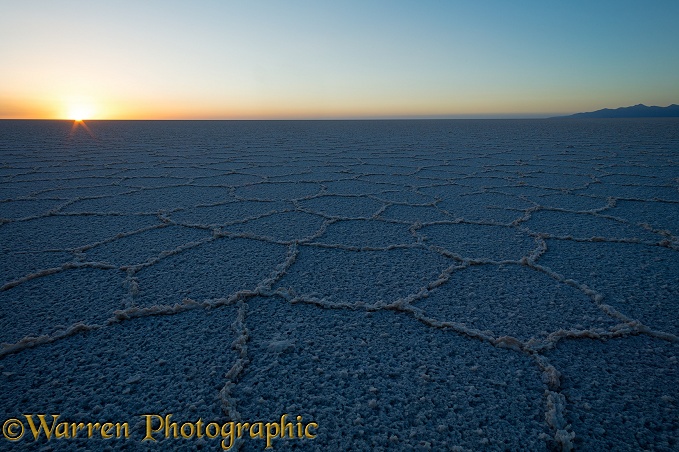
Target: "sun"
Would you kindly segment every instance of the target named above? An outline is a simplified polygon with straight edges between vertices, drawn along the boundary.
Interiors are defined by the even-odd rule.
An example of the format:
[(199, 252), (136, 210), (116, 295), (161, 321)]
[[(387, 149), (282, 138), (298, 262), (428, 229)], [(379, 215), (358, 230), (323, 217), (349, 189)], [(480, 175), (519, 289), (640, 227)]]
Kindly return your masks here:
[(85, 119), (87, 119), (87, 115), (84, 111), (80, 110), (73, 110), (70, 115), (71, 119), (72, 119), (77, 122), (81, 122)]
[(92, 107), (85, 105), (74, 105), (69, 110), (68, 117), (73, 120), (77, 122), (81, 122), (92, 117)]

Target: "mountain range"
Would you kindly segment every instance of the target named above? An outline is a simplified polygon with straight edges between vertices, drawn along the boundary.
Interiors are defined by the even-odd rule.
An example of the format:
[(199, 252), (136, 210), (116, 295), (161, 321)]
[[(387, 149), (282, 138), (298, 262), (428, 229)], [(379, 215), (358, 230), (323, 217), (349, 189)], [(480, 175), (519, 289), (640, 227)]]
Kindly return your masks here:
[(679, 117), (679, 105), (673, 104), (666, 107), (652, 106), (647, 106), (643, 104), (637, 104), (637, 105), (612, 109), (605, 108), (597, 111), (577, 113), (572, 115), (555, 117), (555, 119), (569, 118), (640, 118), (663, 117)]

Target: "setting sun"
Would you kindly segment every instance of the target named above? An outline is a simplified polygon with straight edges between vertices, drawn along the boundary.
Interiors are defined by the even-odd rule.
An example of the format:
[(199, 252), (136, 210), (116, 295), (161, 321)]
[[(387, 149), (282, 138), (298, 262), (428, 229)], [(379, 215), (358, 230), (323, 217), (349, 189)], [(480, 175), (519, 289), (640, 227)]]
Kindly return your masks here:
[(70, 119), (72, 119), (77, 122), (81, 122), (89, 116), (82, 110), (73, 110), (69, 115)]
[(78, 105), (71, 106), (68, 110), (68, 118), (78, 122), (82, 122), (82, 121), (87, 119), (91, 119), (93, 115), (93, 109), (91, 105), (78, 104)]

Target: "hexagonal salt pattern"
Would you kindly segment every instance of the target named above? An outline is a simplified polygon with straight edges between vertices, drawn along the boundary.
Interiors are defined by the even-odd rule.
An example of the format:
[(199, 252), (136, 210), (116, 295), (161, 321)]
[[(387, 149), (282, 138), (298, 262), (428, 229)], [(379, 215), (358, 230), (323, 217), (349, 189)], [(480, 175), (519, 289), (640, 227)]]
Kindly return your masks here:
[[(202, 122), (88, 121), (92, 136), (66, 122), (0, 121), (0, 421), (26, 413), (57, 413), (74, 422), (130, 421), (132, 437), (127, 440), (22, 440), (14, 444), (1, 438), (2, 450), (217, 450), (220, 439), (198, 438), (143, 442), (143, 413), (172, 414), (178, 422), (276, 422), (284, 413), (318, 424), (316, 439), (275, 439), (274, 450), (675, 450), (678, 444), (677, 365), (679, 278), (677, 124), (671, 121), (440, 121), (270, 121)], [(234, 446), (241, 450), (263, 450), (266, 441), (247, 437)]]

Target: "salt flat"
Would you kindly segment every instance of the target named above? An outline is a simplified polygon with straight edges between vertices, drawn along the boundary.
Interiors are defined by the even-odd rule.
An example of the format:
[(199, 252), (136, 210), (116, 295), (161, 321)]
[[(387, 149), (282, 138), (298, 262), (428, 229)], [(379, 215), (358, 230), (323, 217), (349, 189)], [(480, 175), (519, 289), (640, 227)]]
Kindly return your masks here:
[[(19, 417), (27, 432), (17, 443), (0, 438), (4, 450), (100, 450), (221, 450), (220, 438), (162, 438), (144, 442), (144, 414), (172, 415), (176, 422), (277, 422), (283, 414), (316, 423), (315, 438), (276, 438), (271, 445), (278, 450), (675, 450), (679, 444), (679, 121), (647, 120), (489, 120), (222, 122), (88, 121), (89, 130), (62, 121), (0, 121), (0, 421)], [(130, 422), (130, 438), (34, 438), (22, 414), (59, 414), (72, 422)], [(233, 449), (264, 450), (266, 440), (247, 434)]]

